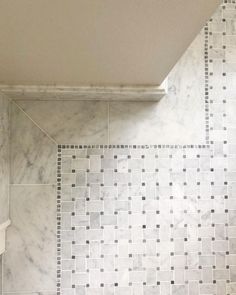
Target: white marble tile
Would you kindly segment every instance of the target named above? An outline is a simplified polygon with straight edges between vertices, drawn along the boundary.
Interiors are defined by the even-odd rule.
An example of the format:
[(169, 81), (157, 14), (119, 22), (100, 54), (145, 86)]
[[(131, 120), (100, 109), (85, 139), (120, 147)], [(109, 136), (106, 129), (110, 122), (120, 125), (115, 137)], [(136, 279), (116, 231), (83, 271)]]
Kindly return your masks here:
[(3, 292), (20, 292), (24, 294), (31, 292), (56, 291), (56, 191), (54, 186), (50, 185), (13, 185), (10, 190), (11, 194), (10, 213), (12, 224), (8, 231), (7, 240), (7, 250), (4, 256), (4, 263), (3, 271), (4, 281)]
[(53, 138), (59, 143), (76, 144), (108, 144), (108, 124), (107, 120), (108, 108), (107, 102), (98, 102), (94, 101), (90, 102), (82, 101), (16, 101), (34, 121)]
[(205, 143), (205, 130), (204, 93), (204, 36), (203, 31), (195, 40), (171, 72), (168, 78), (168, 95), (162, 98), (160, 102), (139, 102), (135, 103), (121, 102), (110, 102), (110, 114), (109, 135), (111, 144), (200, 144)]
[(56, 179), (56, 157), (57, 145), (42, 132), (13, 102), (11, 106), (11, 183), (18, 184), (40, 184), (55, 183)]
[(9, 186), (9, 102), (7, 98), (0, 94), (0, 224), (4, 222), (8, 219), (9, 210), (8, 206)]

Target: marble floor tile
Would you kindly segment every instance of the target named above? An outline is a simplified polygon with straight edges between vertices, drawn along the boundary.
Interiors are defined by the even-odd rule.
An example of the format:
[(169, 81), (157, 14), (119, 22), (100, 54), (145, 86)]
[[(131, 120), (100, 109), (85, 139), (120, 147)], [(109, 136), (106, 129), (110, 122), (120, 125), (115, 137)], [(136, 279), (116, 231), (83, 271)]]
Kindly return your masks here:
[(135, 103), (113, 102), (110, 103), (109, 131), (110, 144), (205, 144), (205, 130), (204, 91), (204, 34), (202, 31), (173, 69), (168, 78), (168, 94), (157, 103), (151, 102), (139, 102)]
[[(58, 236), (59, 243), (58, 250), (61, 254), (58, 266), (62, 273), (57, 283), (62, 294), (71, 295), (81, 294), (86, 295), (95, 294), (147, 294), (165, 294), (192, 295), (191, 287), (195, 284), (196, 294), (215, 294), (214, 287), (220, 282), (226, 284), (235, 281), (235, 266), (234, 256), (236, 252), (235, 224), (235, 198), (227, 195), (227, 182), (222, 183), (225, 171), (220, 171), (216, 161), (203, 169), (199, 168), (202, 163), (214, 158), (211, 150), (207, 148), (163, 148), (143, 147), (121, 148), (102, 147), (98, 148), (72, 147), (65, 145), (58, 149), (58, 166), (61, 176), (58, 180), (59, 193), (58, 205), (61, 215)], [(81, 175), (81, 171), (85, 180), (83, 187), (74, 180)], [(87, 167), (96, 167), (101, 172), (91, 172)], [(115, 287), (111, 293), (105, 292), (106, 287)], [(143, 292), (135, 288), (136, 283), (143, 287)], [(73, 170), (68, 172), (68, 159)], [(96, 200), (92, 187), (97, 190)]]
[(11, 183), (18, 184), (42, 184), (55, 183), (56, 179), (55, 172), (56, 174), (56, 157), (57, 145), (40, 130), (14, 103), (11, 106), (11, 179)]
[(53, 138), (59, 143), (76, 144), (108, 144), (108, 126), (107, 121), (108, 107), (107, 102), (65, 101), (16, 101), (32, 119)]
[(51, 185), (35, 185), (31, 186), (17, 185), (12, 185), (11, 190), (10, 215), (12, 224), (9, 228), (7, 238), (7, 250), (4, 255), (3, 270), (4, 281), (3, 292), (18, 292), (24, 294), (28, 292), (56, 291), (56, 194), (55, 187)]

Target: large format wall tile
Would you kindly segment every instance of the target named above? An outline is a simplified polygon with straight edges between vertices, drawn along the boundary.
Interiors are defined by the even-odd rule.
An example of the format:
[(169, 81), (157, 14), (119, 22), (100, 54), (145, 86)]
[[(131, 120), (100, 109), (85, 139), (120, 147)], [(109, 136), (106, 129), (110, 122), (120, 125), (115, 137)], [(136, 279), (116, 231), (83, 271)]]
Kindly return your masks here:
[(109, 136), (111, 144), (204, 144), (206, 135), (205, 132), (205, 121), (204, 108), (205, 104), (204, 89), (204, 33), (202, 32), (195, 40), (181, 59), (176, 65), (168, 77), (168, 94), (157, 103), (149, 102), (126, 103), (122, 102), (110, 102), (110, 108)]
[(108, 121), (107, 123), (108, 106), (106, 102), (97, 102), (93, 101), (88, 102), (82, 101), (16, 101), (32, 119), (53, 138), (59, 143), (76, 144), (76, 143), (85, 144), (108, 144)]
[(55, 183), (56, 179), (55, 172), (56, 174), (56, 155), (57, 147), (55, 143), (49, 138), (13, 103), (11, 106), (11, 183), (18, 184), (36, 184)]
[(13, 185), (11, 188), (11, 200), (10, 213), (12, 224), (8, 231), (7, 240), (7, 251), (4, 257), (4, 292), (20, 292), (24, 294), (27, 292), (52, 291), (56, 291), (56, 235), (55, 231), (56, 225), (56, 196), (55, 187), (51, 185)]
[(9, 209), (8, 203), (9, 203), (8, 199), (9, 193), (9, 102), (7, 98), (0, 94), (0, 224), (4, 222), (8, 219)]

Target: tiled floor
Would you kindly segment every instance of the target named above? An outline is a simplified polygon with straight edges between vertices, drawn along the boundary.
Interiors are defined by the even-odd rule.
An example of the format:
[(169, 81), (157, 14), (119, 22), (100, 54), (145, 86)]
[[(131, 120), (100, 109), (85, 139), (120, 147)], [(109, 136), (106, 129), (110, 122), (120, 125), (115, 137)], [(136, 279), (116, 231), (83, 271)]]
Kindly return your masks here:
[[(221, 257), (227, 253), (230, 260), (236, 253), (236, 244), (233, 239), (228, 239), (227, 228), (224, 223), (228, 220), (230, 229), (234, 223), (231, 214), (225, 212), (230, 203), (219, 195), (215, 200), (210, 197), (215, 194), (215, 188), (211, 183), (215, 173), (210, 171), (210, 150), (158, 149), (108, 148), (58, 149), (61, 160), (61, 263), (62, 270), (61, 281), (62, 294), (83, 294), (161, 294), (188, 294), (188, 290), (196, 287), (196, 281), (200, 282), (199, 289), (210, 288), (213, 292), (216, 288), (215, 281), (220, 274), (226, 279), (230, 278), (230, 269), (226, 269), (225, 260)], [(201, 196), (201, 190), (205, 186), (205, 194)]]

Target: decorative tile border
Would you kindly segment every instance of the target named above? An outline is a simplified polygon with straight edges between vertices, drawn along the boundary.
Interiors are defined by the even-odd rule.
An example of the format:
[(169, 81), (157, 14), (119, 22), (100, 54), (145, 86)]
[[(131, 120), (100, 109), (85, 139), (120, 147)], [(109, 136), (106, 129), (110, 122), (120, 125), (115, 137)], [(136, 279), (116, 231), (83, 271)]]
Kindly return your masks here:
[(57, 285), (56, 287), (57, 291), (57, 295), (59, 295), (61, 294), (60, 290), (61, 292), (61, 163), (62, 165), (61, 156), (62, 158), (61, 150), (61, 146), (58, 146), (57, 159), (57, 223), (56, 221), (57, 227), (56, 233), (57, 241)]
[(204, 70), (205, 80), (205, 119), (205, 140), (207, 145), (209, 145), (209, 69), (208, 65), (209, 55), (208, 57), (209, 51), (209, 46), (208, 42), (209, 36), (209, 31), (208, 24), (206, 24), (204, 28), (205, 39), (204, 50), (204, 60), (205, 66)]

